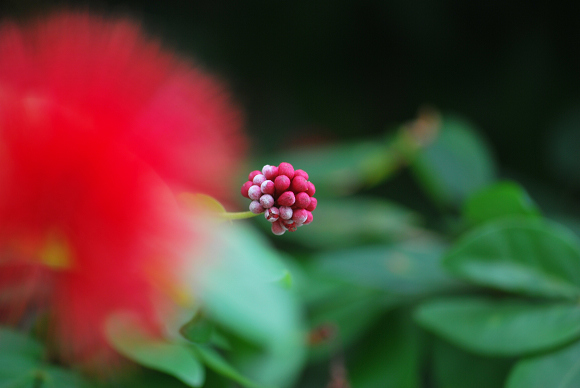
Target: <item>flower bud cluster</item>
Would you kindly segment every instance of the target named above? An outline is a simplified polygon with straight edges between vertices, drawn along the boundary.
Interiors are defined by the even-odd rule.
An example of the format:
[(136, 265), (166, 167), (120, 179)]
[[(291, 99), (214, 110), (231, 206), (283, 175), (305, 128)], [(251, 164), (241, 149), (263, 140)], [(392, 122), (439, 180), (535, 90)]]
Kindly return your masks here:
[(277, 235), (282, 235), (287, 231), (294, 232), (300, 226), (309, 224), (313, 219), (312, 213), (317, 205), (317, 200), (314, 196), (316, 187), (310, 182), (308, 174), (304, 171), (299, 169), (295, 170), (290, 163), (283, 162), (278, 166), (265, 165), (261, 171), (257, 170), (251, 172), (248, 177), (248, 181), (242, 185), (241, 192), (243, 196), (252, 200), (249, 206), (250, 211), (256, 214), (264, 213), (265, 219), (272, 223), (272, 232)]

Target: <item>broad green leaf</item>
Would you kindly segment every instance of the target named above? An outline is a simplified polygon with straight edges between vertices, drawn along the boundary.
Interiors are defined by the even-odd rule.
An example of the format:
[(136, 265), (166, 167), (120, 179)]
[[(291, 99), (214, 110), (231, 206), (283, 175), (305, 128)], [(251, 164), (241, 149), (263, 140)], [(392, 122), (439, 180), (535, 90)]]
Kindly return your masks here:
[(316, 256), (312, 259), (311, 270), (325, 275), (360, 287), (386, 291), (395, 295), (412, 296), (447, 290), (459, 287), (459, 283), (447, 275), (441, 268), (441, 257), (446, 247), (443, 243), (434, 238), (422, 238), (410, 240), (404, 243), (387, 246), (367, 246), (346, 250), (326, 252)]
[(485, 142), (470, 123), (458, 118), (444, 115), (439, 135), (436, 140), (417, 155), (411, 166), (421, 185), (436, 201), (446, 205), (455, 206), (477, 190), (492, 182), (495, 176), (495, 167), (494, 162)]
[(518, 216), (538, 217), (540, 214), (539, 210), (522, 187), (515, 183), (511, 182), (501, 182), (493, 185), (477, 192), (468, 198), (463, 208), (464, 217), (473, 225), (484, 223), (491, 220), (508, 216)]
[(441, 388), (480, 388), (503, 387), (513, 363), (512, 359), (507, 358), (489, 357), (480, 356), (463, 350), (441, 340), (436, 339), (434, 342), (433, 357), (433, 375), (436, 382), (436, 387)]
[(184, 338), (192, 342), (199, 343), (205, 343), (209, 341), (211, 337), (213, 330), (213, 324), (208, 320), (201, 314), (197, 313), (191, 320), (181, 327), (180, 332)]
[(232, 366), (217, 352), (208, 346), (192, 344), (192, 348), (198, 359), (200, 359), (207, 367), (220, 374), (239, 383), (245, 387), (250, 388), (260, 387), (248, 379), (241, 374)]
[(580, 342), (576, 342), (571, 345), (553, 352), (519, 361), (513, 369), (506, 384), (506, 388), (575, 388), (580, 387)]
[(160, 338), (155, 338), (142, 329), (138, 322), (132, 316), (119, 314), (110, 318), (107, 322), (106, 329), (108, 340), (115, 350), (137, 363), (150, 368), (167, 373), (194, 387), (199, 387), (204, 383), (205, 371), (201, 363), (195, 358), (186, 344), (178, 343), (171, 343)]
[(508, 356), (525, 354), (558, 346), (576, 338), (580, 337), (580, 307), (575, 304), (559, 304), (537, 303), (521, 300), (494, 300), (477, 297), (465, 297), (438, 300), (422, 304), (416, 313), (416, 320), (426, 328), (459, 346), (484, 355), (499, 355)]
[(390, 313), (366, 333), (365, 337), (354, 351), (349, 356), (348, 360), (353, 360), (348, 366), (349, 379), (353, 387), (362, 388), (418, 388), (420, 384), (420, 373), (419, 369), (420, 359), (420, 338), (416, 327), (404, 311), (397, 310)]
[(223, 328), (253, 344), (259, 349), (254, 355), (253, 361), (246, 364), (247, 369), (240, 369), (243, 374), (263, 385), (285, 385), (292, 381), (299, 370), (304, 359), (304, 330), (296, 297), (275, 281), (284, 277), (286, 269), (277, 253), (268, 244), (265, 238), (246, 225), (242, 229), (236, 225), (222, 225), (218, 233), (214, 234), (214, 240), (207, 242), (211, 247), (208, 251), (208, 261), (199, 260), (193, 283), (197, 288), (197, 294), (202, 302), (209, 318)]
[[(374, 242), (396, 241), (419, 235), (424, 232), (417, 226), (420, 220), (418, 215), (403, 207), (386, 201), (362, 197), (364, 198), (332, 199), (319, 200), (317, 209), (313, 212), (314, 220), (311, 224), (292, 233), (286, 233), (283, 239), (312, 248), (330, 248), (334, 249)], [(262, 227), (270, 227), (262, 222)]]
[(494, 221), (476, 229), (464, 237), (449, 251), (444, 259), (444, 265), (451, 271), (459, 276), (482, 285), (535, 296), (566, 298), (578, 298), (580, 294), (580, 246), (576, 237), (566, 229), (551, 223), (528, 222), (518, 219)]
[(276, 161), (270, 160), (266, 163), (291, 162), (295, 168), (302, 169), (308, 173), (311, 181), (316, 185), (317, 197), (341, 196), (351, 194), (363, 187), (370, 185), (382, 179), (399, 166), (399, 153), (389, 147), (385, 141), (381, 139), (378, 141), (310, 147), (281, 154), (276, 154)]
[(32, 387), (41, 366), (41, 359), (43, 352), (42, 346), (36, 341), (24, 334), (15, 330), (4, 327), (0, 329), (0, 387)]

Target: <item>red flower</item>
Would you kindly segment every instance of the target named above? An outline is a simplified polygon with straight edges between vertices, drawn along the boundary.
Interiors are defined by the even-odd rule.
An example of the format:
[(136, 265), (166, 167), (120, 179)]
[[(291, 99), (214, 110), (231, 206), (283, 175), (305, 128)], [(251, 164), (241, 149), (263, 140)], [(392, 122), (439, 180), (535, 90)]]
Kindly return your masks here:
[(161, 48), (157, 42), (146, 39), (137, 25), (125, 20), (110, 20), (85, 14), (61, 13), (23, 27), (6, 23), (0, 29), (0, 303), (4, 302), (4, 313), (21, 317), (24, 310), (34, 306), (46, 307), (54, 321), (54, 328), (72, 357), (91, 357), (103, 351), (102, 323), (108, 314), (120, 309), (129, 309), (141, 315), (154, 328), (156, 324), (155, 303), (166, 298), (161, 290), (180, 265), (176, 250), (196, 237), (189, 234), (174, 195), (182, 191), (204, 192), (218, 197), (229, 182), (227, 173), (240, 156), (239, 114), (230, 104), (221, 87), (210, 77)]

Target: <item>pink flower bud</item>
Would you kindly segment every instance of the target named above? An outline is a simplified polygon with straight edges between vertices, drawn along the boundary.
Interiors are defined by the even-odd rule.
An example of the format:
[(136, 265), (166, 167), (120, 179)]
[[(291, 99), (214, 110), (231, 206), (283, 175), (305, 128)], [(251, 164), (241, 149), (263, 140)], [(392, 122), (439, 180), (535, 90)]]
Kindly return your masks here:
[(250, 173), (248, 177), (249, 181), (253, 181), (254, 177), (257, 175), (261, 174), (262, 173), (258, 170), (255, 170)]
[(292, 207), (282, 206), (279, 209), (281, 219), (289, 220), (292, 218), (293, 212)]
[(279, 175), (275, 178), (274, 182), (275, 184), (275, 188), (277, 192), (282, 193), (287, 190), (290, 187), (291, 181), (286, 175)]
[(295, 193), (302, 192), (306, 191), (308, 188), (306, 179), (302, 176), (295, 176), (292, 180), (291, 187), (290, 185), (291, 190), (295, 192)]
[(274, 204), (275, 201), (271, 194), (265, 194), (260, 197), (259, 201), (263, 208), (271, 208)]
[(274, 195), (275, 191), (275, 185), (273, 181), (271, 180), (265, 180), (261, 185), (261, 189), (262, 193), (267, 194)]
[(311, 200), (310, 196), (306, 193), (305, 192), (301, 192), (295, 195), (295, 205), (293, 206), (304, 209), (308, 207), (311, 201)]
[(274, 207), (270, 207), (272, 208), (266, 209), (265, 214), (265, 219), (272, 223), (278, 221), (280, 216), (280, 212), (278, 208)]
[(306, 225), (312, 222), (313, 218), (313, 216), (311, 212), (309, 211), (307, 211), (307, 217), (306, 221), (304, 221), (303, 225)]
[(261, 185), (266, 179), (266, 177), (262, 174), (261, 173), (257, 175), (253, 178), (253, 183), (256, 185)]
[(311, 212), (315, 210), (317, 205), (317, 199), (314, 197), (312, 197), (311, 196), (309, 205), (305, 208), (307, 211)]
[(294, 169), (292, 165), (290, 163), (282, 162), (278, 167), (278, 174), (280, 175), (284, 175), (291, 179), (294, 177)]
[(288, 219), (290, 220), (282, 219), (281, 221), (284, 226), (287, 227), (292, 225), (296, 222), (294, 220)]
[(255, 214), (260, 214), (266, 210), (262, 207), (262, 205), (257, 201), (255, 200), (250, 203), (249, 208), (250, 211)]
[(256, 185), (252, 185), (248, 190), (248, 197), (251, 199), (256, 201), (259, 200), (262, 194), (260, 186)]
[(302, 176), (303, 177), (307, 180), (309, 179), (309, 175), (304, 170), (300, 169), (294, 171), (294, 177), (298, 176)]
[(286, 229), (281, 223), (280, 221), (275, 221), (277, 222), (272, 223), (271, 229), (273, 234), (278, 235), (282, 235), (285, 233)]
[(287, 191), (283, 193), (278, 197), (278, 204), (281, 206), (292, 206), (295, 202), (295, 194), (291, 191)]
[(241, 188), (241, 193), (243, 197), (249, 198), (248, 192), (249, 188), (253, 185), (253, 182), (249, 181), (248, 181), (244, 183)]
[(294, 220), (294, 221), (302, 224), (303, 223), (307, 220), (307, 210), (303, 209), (298, 209), (293, 212), (292, 220)]
[(262, 174), (265, 175), (266, 179), (270, 180), (274, 180), (278, 175), (278, 167), (276, 166), (266, 165), (262, 170)]
[(310, 197), (314, 196), (316, 189), (315, 191), (315, 186), (311, 182), (307, 182), (307, 192)]

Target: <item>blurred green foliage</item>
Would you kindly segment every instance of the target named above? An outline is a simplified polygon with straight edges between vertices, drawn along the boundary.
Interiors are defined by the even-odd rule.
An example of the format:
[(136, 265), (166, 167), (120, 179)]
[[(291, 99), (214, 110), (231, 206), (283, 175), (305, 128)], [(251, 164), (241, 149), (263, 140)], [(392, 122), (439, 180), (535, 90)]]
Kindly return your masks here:
[[(253, 168), (286, 161), (308, 172), (317, 189), (318, 204), (313, 224), (269, 241), (257, 231), (270, 227), (263, 219), (225, 227), (218, 255), (225, 260), (220, 270), (205, 272), (199, 287), (203, 305), (177, 335), (160, 344), (130, 333), (111, 337), (112, 346), (138, 365), (132, 374), (110, 381), (89, 382), (81, 373), (47, 358), (43, 341), (6, 327), (0, 330), (0, 387), (173, 387), (198, 386), (217, 387), (490, 388), (580, 387), (580, 241), (579, 183), (580, 115), (576, 16), (561, 5), (521, 4), (517, 2), (416, 2), (344, 1), (312, 3), (110, 1), (85, 1), (91, 9), (128, 13), (143, 20), (149, 30), (223, 75), (246, 110)], [(0, 13), (19, 16), (51, 7), (51, 2), (0, 2)], [(445, 112), (422, 111), (416, 120), (407, 121), (422, 104), (430, 102)], [(159, 346), (176, 350), (158, 352)]]

